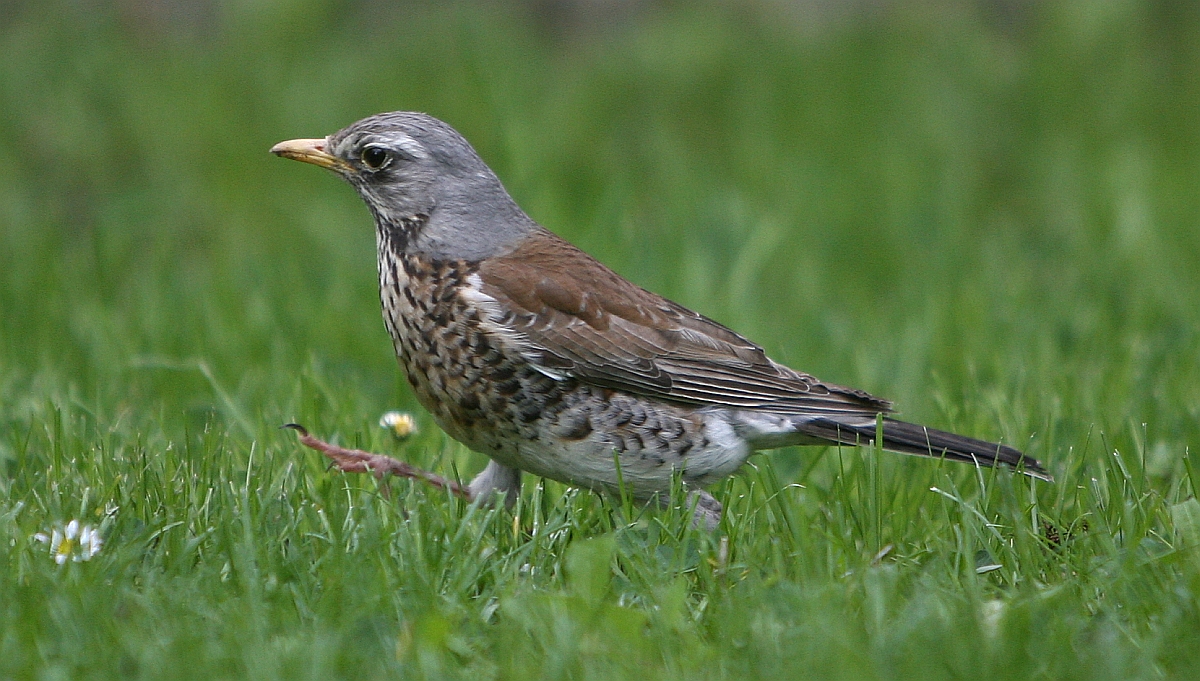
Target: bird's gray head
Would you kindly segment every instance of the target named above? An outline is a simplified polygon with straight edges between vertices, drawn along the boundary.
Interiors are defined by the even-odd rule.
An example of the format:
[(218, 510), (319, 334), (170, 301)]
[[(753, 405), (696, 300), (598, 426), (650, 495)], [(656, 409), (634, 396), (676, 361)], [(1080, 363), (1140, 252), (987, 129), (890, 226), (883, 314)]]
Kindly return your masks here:
[(354, 186), (373, 213), (379, 230), (401, 230), (404, 224), (420, 224), (415, 233), (405, 234), (401, 247), (439, 259), (479, 259), (508, 251), (527, 234), (539, 228), (520, 210), (492, 171), (458, 132), (438, 119), (420, 113), (394, 112), (367, 117), (323, 139), (300, 139), (280, 143), (270, 150), (278, 155), (319, 165), (337, 172)]

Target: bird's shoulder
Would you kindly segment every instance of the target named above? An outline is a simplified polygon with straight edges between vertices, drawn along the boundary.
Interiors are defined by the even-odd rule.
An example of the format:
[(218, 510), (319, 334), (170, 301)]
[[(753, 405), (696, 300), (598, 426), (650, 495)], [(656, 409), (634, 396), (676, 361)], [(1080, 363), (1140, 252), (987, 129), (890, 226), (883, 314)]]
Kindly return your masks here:
[(504, 297), (517, 312), (538, 326), (585, 325), (594, 333), (613, 333), (615, 326), (636, 326), (648, 333), (667, 336), (657, 339), (664, 348), (688, 344), (688, 337), (670, 337), (688, 328), (706, 338), (690, 338), (718, 353), (730, 354), (748, 363), (765, 365), (770, 362), (761, 347), (713, 320), (634, 284), (570, 243), (547, 231), (542, 231), (503, 256), (488, 259), (481, 264), (479, 274), (486, 289)]

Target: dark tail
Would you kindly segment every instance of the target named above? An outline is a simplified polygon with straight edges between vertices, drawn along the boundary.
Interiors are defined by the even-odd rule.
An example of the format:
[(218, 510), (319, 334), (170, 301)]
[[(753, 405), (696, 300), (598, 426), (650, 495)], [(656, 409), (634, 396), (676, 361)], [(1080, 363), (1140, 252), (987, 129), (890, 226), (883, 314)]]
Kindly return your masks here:
[[(1043, 468), (1040, 462), (1009, 446), (967, 437), (914, 424), (885, 418), (883, 422), (883, 449), (908, 454), (934, 457), (991, 467), (1004, 464), (1032, 477), (1053, 482), (1053, 477)], [(876, 424), (852, 425), (824, 419), (807, 422), (801, 430), (807, 434), (834, 442), (851, 445), (866, 445), (873, 442), (876, 436)]]

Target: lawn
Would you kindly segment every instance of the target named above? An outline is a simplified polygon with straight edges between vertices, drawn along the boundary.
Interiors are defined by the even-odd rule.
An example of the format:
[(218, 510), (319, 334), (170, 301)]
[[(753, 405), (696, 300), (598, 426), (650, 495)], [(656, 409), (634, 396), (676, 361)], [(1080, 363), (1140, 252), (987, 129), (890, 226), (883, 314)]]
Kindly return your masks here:
[[(1200, 675), (1200, 501), (1200, 319), (1200, 12), (1184, 2), (883, 4), (817, 11), (821, 3), (649, 3), (599, 16), (494, 3), (199, 2), (114, 4), (55, 1), (0, 6), (0, 488), (0, 678), (440, 678), (1189, 679)], [(905, 419), (1016, 445), (1046, 463), (1057, 482), (862, 449), (794, 448), (756, 455), (739, 474), (711, 490), (727, 507), (717, 532), (693, 530), (680, 509), (648, 509), (528, 477), (515, 512), (476, 509), (427, 486), (335, 473), (279, 425), (295, 421), (336, 442), (392, 454), (447, 475), (470, 478), (486, 461), (441, 433), (407, 390), (380, 319), (371, 218), (351, 189), (329, 174), (266, 153), (280, 139), (323, 136), (368, 114), (395, 109), (427, 110), (470, 138), (527, 212), (634, 281), (730, 325), (791, 366), (895, 400)], [(59, 542), (60, 565), (48, 541), (75, 520), (99, 533), (94, 556)], [(377, 423), (392, 408), (414, 413), (419, 432), (400, 442)]]

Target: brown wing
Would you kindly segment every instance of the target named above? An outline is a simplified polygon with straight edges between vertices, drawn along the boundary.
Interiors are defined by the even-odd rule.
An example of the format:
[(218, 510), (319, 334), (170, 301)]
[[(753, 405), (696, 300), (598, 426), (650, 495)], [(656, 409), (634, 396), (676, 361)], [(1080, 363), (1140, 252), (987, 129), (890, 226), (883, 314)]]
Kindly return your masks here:
[(548, 232), (543, 232), (510, 254), (486, 260), (479, 269), (484, 293), (494, 298), (506, 311), (506, 325), (528, 338), (546, 368), (597, 385), (678, 402), (719, 404), (757, 410), (866, 415), (890, 411), (891, 403), (857, 390), (829, 384), (771, 361), (759, 346), (712, 320), (632, 284), (586, 254)]

